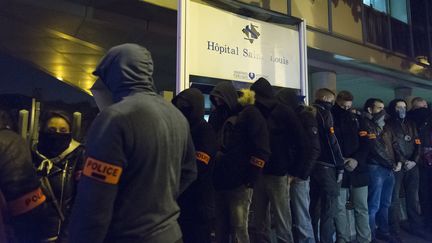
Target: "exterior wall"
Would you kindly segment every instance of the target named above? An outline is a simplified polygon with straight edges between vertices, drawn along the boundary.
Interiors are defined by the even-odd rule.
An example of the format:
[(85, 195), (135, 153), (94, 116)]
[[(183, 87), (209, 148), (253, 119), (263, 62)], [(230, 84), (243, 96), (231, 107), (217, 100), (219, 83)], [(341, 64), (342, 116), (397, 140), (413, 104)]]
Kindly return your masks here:
[(332, 31), (337, 34), (345, 36), (345, 37), (359, 41), (363, 41), (362, 25), (361, 1), (353, 1), (333, 0), (331, 6), (332, 4)]
[(309, 0), (291, 0), (291, 14), (294, 16), (305, 19), (307, 23), (307, 25), (319, 29), (328, 31), (328, 25), (329, 27), (328, 18), (328, 0), (317, 0), (313, 1)]

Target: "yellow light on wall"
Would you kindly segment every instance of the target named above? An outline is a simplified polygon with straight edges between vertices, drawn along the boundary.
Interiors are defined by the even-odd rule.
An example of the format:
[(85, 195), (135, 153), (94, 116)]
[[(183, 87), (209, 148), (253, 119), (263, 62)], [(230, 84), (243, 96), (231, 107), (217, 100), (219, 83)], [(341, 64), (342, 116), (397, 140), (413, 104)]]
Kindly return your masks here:
[(140, 1), (146, 2), (159, 6), (174, 10), (177, 10), (177, 1), (173, 0), (142, 0)]

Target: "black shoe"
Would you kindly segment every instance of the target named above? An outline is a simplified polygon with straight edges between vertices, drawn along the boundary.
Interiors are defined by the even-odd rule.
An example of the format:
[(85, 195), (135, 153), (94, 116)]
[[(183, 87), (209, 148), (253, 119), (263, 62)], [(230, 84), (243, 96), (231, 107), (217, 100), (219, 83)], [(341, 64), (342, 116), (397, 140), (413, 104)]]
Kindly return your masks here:
[(403, 243), (403, 242), (400, 236), (398, 235), (392, 235), (388, 241), (390, 243)]
[(414, 228), (410, 228), (406, 231), (410, 234), (421, 238), (427, 240), (431, 240), (431, 237), (423, 230), (419, 228), (415, 229)]
[(376, 230), (375, 235), (376, 239), (387, 242), (389, 242), (391, 238), (389, 233), (385, 233), (381, 232), (378, 230)]

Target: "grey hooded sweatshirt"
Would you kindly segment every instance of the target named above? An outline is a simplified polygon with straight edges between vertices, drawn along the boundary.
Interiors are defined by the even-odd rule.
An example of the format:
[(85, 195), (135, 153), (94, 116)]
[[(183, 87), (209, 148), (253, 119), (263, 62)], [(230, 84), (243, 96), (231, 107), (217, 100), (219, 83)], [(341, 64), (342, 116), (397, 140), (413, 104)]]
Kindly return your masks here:
[(143, 47), (133, 44), (125, 44), (110, 49), (93, 74), (98, 76), (112, 94), (114, 104), (102, 110), (93, 123), (88, 133), (86, 147), (86, 160), (70, 222), (70, 242), (77, 243), (85, 242), (92, 243), (107, 242), (150, 243), (174, 243), (182, 237), (177, 221), (180, 211), (175, 199), (196, 177), (195, 152), (190, 135), (188, 123), (182, 114), (171, 104), (156, 94), (152, 79), (153, 65), (150, 53)]

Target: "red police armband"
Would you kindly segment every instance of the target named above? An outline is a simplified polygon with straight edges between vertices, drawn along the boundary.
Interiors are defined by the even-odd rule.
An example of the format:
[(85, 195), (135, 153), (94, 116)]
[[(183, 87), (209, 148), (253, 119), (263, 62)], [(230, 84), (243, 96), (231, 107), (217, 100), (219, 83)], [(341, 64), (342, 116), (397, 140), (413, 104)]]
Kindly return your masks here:
[(196, 151), (196, 159), (202, 162), (207, 165), (208, 165), (209, 162), (211, 158), (208, 154), (205, 153), (200, 151)]
[(364, 137), (368, 135), (367, 131), (360, 131), (359, 134), (360, 137)]
[(263, 168), (265, 164), (265, 161), (263, 160), (252, 156), (250, 160), (250, 162), (251, 164), (260, 168)]
[(416, 145), (420, 145), (421, 144), (421, 140), (419, 139), (415, 139), (415, 143)]
[(119, 166), (114, 165), (89, 157), (86, 161), (83, 171), (83, 175), (104, 183), (116, 185), (119, 181), (122, 172), (122, 168)]
[(37, 189), (26, 194), (12, 201), (8, 202), (8, 210), (9, 208), (11, 214), (14, 216), (20, 215), (32, 210), (33, 209), (45, 202), (46, 198), (41, 189), (42, 188), (37, 188)]

